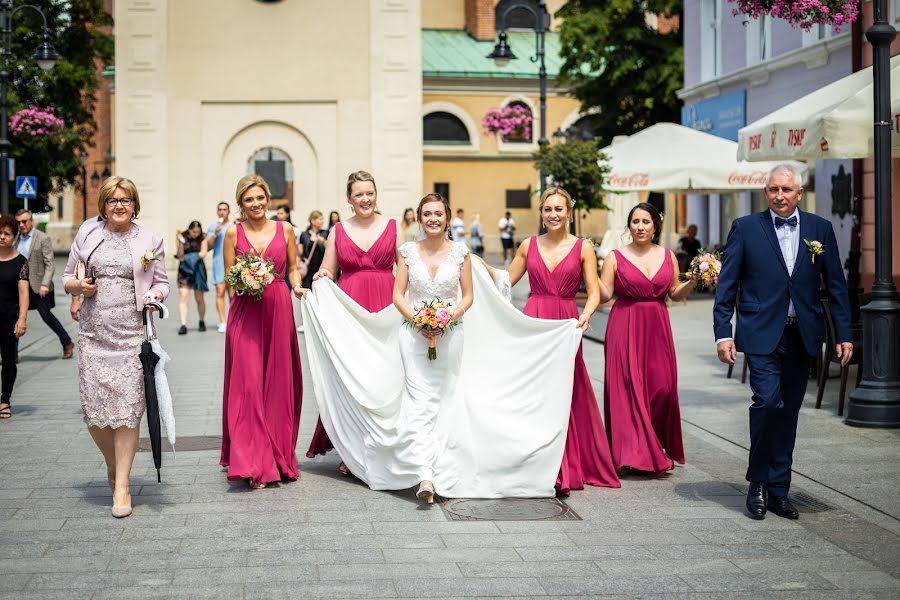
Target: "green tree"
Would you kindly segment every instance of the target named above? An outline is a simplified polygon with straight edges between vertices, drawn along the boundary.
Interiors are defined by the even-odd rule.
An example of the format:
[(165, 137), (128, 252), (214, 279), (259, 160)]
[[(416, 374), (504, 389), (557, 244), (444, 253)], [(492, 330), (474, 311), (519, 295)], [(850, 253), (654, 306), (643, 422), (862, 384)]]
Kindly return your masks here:
[(552, 181), (566, 189), (576, 203), (576, 209), (606, 209), (602, 188), (606, 175), (610, 171), (605, 161), (606, 157), (601, 153), (598, 139), (590, 141), (573, 141), (543, 146), (535, 154), (535, 168), (544, 171)]
[(38, 176), (38, 194), (44, 198), (55, 187), (55, 191), (79, 178), (81, 173), (80, 151), (91, 144), (96, 127), (93, 118), (96, 92), (101, 84), (98, 68), (111, 63), (114, 55), (114, 40), (105, 29), (112, 25), (112, 17), (104, 9), (104, 0), (30, 0), (30, 4), (40, 7), (47, 16), (51, 43), (60, 58), (52, 70), (44, 73), (31, 58), (42, 39), (42, 19), (35, 11), (24, 9), (16, 13), (13, 20), (11, 53), (9, 57), (9, 116), (28, 106), (52, 107), (56, 115), (65, 121), (61, 142), (21, 140), (11, 136), (10, 156), (16, 159), (16, 174)]
[[(560, 70), (559, 83), (570, 87), (575, 97), (581, 101), (583, 110), (600, 109), (590, 117), (589, 126), (604, 145), (609, 144), (615, 135), (628, 135), (659, 122), (680, 122), (680, 103), (675, 92), (683, 86), (683, 58), (682, 35), (677, 25), (681, 20), (683, 0), (569, 0), (555, 16), (563, 18), (561, 29), (561, 52), (564, 62)], [(658, 15), (678, 18), (671, 31), (662, 34), (652, 23)]]

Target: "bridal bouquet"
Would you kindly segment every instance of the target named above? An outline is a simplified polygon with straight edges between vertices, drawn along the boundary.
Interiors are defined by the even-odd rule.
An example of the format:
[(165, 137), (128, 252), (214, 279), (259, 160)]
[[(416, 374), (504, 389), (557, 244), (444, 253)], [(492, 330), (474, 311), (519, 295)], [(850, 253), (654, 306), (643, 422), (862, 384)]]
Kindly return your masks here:
[(699, 253), (691, 262), (687, 272), (680, 275), (679, 278), (683, 282), (695, 277), (698, 279), (697, 289), (701, 291), (716, 286), (718, 277), (722, 267), (721, 260), (721, 252), (711, 253), (702, 248)]
[[(414, 328), (430, 331), (439, 331), (441, 336), (460, 322), (451, 320), (451, 310), (452, 304), (439, 298), (435, 299), (429, 302), (424, 302), (418, 310), (412, 320), (405, 320), (406, 324)], [(428, 342), (428, 350), (427, 357), (429, 361), (437, 359), (436, 348), (437, 337), (429, 337)]]
[(262, 299), (265, 288), (280, 276), (274, 269), (273, 261), (264, 259), (251, 251), (247, 254), (237, 255), (235, 263), (225, 276), (225, 282), (239, 295), (250, 295), (257, 301)]

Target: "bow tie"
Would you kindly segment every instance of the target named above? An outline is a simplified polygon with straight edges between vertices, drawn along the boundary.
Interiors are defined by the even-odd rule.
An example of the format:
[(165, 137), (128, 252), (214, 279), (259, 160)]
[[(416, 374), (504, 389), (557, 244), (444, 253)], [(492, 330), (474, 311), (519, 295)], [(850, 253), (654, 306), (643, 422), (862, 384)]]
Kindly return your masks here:
[(792, 228), (796, 228), (798, 223), (797, 217), (793, 216), (787, 219), (775, 216), (774, 221), (776, 229), (781, 229), (785, 224)]

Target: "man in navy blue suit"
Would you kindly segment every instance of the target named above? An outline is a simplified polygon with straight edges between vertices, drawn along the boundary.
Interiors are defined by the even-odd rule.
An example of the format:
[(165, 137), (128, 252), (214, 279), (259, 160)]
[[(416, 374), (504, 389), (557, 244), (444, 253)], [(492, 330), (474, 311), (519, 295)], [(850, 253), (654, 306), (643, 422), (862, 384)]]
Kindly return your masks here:
[[(749, 414), (751, 444), (746, 478), (750, 483), (746, 506), (752, 518), (764, 519), (768, 508), (783, 518), (798, 519), (798, 512), (788, 499), (798, 415), (806, 389), (812, 356), (821, 351), (825, 328), (819, 290), (825, 284), (836, 334), (836, 355), (847, 365), (852, 355), (848, 294), (833, 228), (828, 220), (797, 209), (803, 190), (799, 174), (791, 165), (778, 165), (766, 177), (765, 194), (770, 209), (734, 220), (725, 248), (714, 308), (714, 329), (719, 360), (733, 365), (738, 351), (744, 352), (749, 365), (752, 399)], [(731, 321), (737, 306), (737, 321), (733, 338)]]

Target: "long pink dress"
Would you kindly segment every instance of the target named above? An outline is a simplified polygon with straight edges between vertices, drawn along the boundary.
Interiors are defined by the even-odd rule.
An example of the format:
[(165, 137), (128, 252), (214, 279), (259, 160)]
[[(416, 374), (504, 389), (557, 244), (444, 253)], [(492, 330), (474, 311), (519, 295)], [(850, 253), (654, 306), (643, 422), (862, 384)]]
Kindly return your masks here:
[(673, 460), (681, 464), (685, 463), (677, 389), (677, 365), (671, 328), (665, 298), (672, 282), (673, 267), (671, 253), (667, 251), (663, 264), (651, 280), (619, 252), (615, 250), (617, 261), (615, 288), (616, 300), (609, 317), (605, 341), (606, 362), (604, 392), (605, 414), (616, 470), (628, 467), (642, 472), (663, 473), (674, 468)]
[[(562, 493), (583, 489), (585, 484), (607, 487), (620, 487), (620, 483), (613, 465), (606, 433), (597, 401), (580, 347), (575, 359), (571, 409), (565, 449), (556, 486)], [(526, 315), (547, 319), (563, 319), (578, 318), (579, 314), (575, 299), (582, 280), (581, 252), (582, 240), (578, 240), (570, 252), (551, 273), (537, 248), (536, 237), (531, 237), (526, 258), (526, 267), (531, 288), (531, 294), (523, 310)]]
[[(223, 436), (220, 464), (228, 467), (228, 480), (248, 478), (261, 482), (296, 480), (299, 474), (295, 450), (298, 435), (302, 398), (302, 380), (299, 349), (294, 326), (292, 302), (288, 288), (278, 280), (265, 288), (262, 299), (258, 301), (249, 296), (236, 296), (230, 306), (226, 336), (223, 405)], [(287, 258), (282, 223), (278, 221), (275, 234), (262, 255), (273, 261), (276, 272), (285, 273)], [(236, 253), (245, 254), (253, 250), (241, 224), (237, 224)]]
[[(371, 312), (378, 312), (392, 303), (394, 281), (393, 268), (395, 263), (397, 227), (394, 220), (390, 219), (383, 232), (368, 251), (364, 251), (346, 234), (341, 223), (335, 224), (334, 229), (336, 254), (341, 273), (338, 282), (338, 287), (365, 309)], [(322, 424), (321, 419), (318, 419), (311, 442), (306, 454), (308, 458), (326, 454), (333, 446)]]

